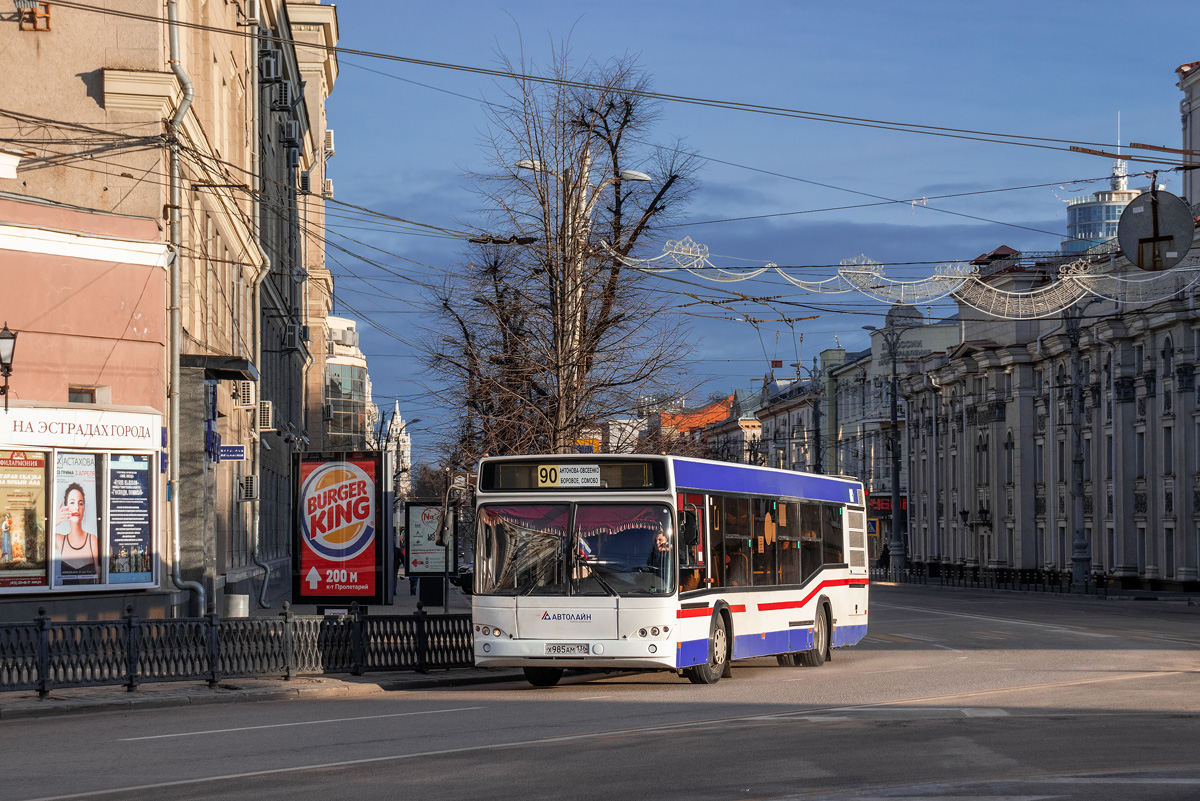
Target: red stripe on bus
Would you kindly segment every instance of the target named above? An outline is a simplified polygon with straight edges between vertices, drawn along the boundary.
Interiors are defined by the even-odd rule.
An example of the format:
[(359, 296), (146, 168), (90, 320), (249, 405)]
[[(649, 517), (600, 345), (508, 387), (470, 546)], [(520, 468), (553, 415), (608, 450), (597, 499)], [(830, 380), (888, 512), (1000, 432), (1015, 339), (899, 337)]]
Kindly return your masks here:
[(757, 604), (758, 611), (773, 611), (778, 610), (800, 608), (807, 604), (825, 587), (845, 586), (854, 583), (866, 583), (860, 578), (823, 581), (819, 584), (802, 600)]
[(710, 615), (712, 610), (706, 607), (705, 608), (685, 609), (677, 610), (677, 618), (680, 619), (698, 617), (706, 617)]
[(746, 605), (730, 605), (730, 611), (734, 613), (741, 613), (746, 611)]

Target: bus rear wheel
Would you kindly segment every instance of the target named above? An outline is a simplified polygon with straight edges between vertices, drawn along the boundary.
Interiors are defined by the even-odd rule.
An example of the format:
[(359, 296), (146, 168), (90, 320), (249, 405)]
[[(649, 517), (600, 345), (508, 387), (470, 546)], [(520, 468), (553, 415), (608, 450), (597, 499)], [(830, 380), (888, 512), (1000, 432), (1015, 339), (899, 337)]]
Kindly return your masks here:
[(542, 667), (524, 667), (523, 671), (526, 679), (531, 685), (539, 687), (549, 687), (554, 686), (559, 682), (564, 672), (564, 668)]
[(800, 652), (797, 655), (801, 664), (808, 667), (819, 667), (824, 664), (829, 647), (829, 623), (828, 608), (822, 605), (818, 610), (813, 629), (813, 649), (808, 651)]
[(710, 631), (709, 648), (709, 657), (707, 663), (690, 668), (685, 672), (690, 682), (696, 684), (715, 684), (722, 676), (726, 669), (726, 663), (728, 656), (728, 633), (724, 617), (718, 613), (714, 618)]

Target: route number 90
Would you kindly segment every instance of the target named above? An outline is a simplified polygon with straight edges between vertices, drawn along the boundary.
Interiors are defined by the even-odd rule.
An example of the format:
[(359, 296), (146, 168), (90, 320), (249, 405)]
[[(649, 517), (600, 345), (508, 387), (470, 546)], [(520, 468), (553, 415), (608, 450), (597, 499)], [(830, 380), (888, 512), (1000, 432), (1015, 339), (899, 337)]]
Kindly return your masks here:
[(558, 467), (553, 465), (539, 465), (537, 468), (538, 487), (558, 487), (559, 475)]

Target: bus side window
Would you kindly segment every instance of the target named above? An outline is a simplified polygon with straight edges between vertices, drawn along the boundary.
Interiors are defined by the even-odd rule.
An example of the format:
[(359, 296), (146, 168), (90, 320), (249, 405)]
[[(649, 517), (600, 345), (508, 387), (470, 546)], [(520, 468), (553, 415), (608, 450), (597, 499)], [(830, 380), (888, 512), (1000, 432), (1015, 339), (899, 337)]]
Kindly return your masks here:
[(753, 568), (752, 537), (752, 517), (751, 502), (750, 498), (728, 497), (724, 499), (723, 537), (726, 586), (750, 586)]
[(824, 564), (840, 564), (845, 562), (844, 543), (844, 532), (841, 515), (842, 511), (840, 507), (830, 506), (822, 506), (822, 532), (824, 543), (822, 559)]
[(762, 498), (753, 500), (755, 509), (754, 522), (754, 568), (753, 585), (758, 586), (774, 586), (778, 585), (777, 564), (777, 528), (775, 518), (777, 514), (776, 503), (769, 499)]
[(799, 506), (795, 503), (781, 503), (777, 506), (780, 518), (778, 527), (780, 580), (780, 585), (796, 585), (802, 582), (800, 555)]
[(685, 495), (678, 495), (679, 513), (680, 593), (704, 588), (706, 564), (703, 509), (705, 498), (701, 495)]
[(807, 580), (820, 568), (822, 561), (823, 542), (821, 508), (817, 503), (802, 503), (800, 511), (801, 563), (802, 581)]
[(709, 541), (710, 547), (709, 561), (712, 581), (711, 586), (720, 587), (726, 586), (726, 575), (723, 542), (723, 530), (721, 524), (724, 500), (721, 496), (713, 496), (711, 500), (710, 535)]

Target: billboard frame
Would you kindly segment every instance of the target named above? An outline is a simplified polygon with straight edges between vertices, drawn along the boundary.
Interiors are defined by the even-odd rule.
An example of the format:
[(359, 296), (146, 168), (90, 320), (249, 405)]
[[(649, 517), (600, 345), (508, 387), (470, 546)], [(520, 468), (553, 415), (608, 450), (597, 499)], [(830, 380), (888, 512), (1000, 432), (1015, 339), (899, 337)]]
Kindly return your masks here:
[[(355, 602), (362, 604), (389, 604), (395, 583), (388, 580), (388, 570), (393, 561), (390, 504), (386, 491), (385, 463), (383, 451), (296, 452), (293, 459), (293, 526), (292, 593), (293, 604), (346, 605)], [(303, 540), (302, 468), (304, 464), (327, 464), (339, 462), (372, 462), (374, 469), (374, 537), (369, 548), (373, 555), (373, 592), (354, 593), (318, 594), (308, 585), (308, 579), (303, 574), (304, 554), (308, 547)], [(310, 571), (317, 568), (310, 565)]]

